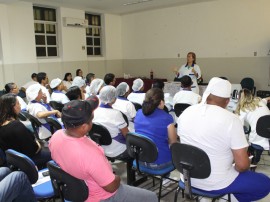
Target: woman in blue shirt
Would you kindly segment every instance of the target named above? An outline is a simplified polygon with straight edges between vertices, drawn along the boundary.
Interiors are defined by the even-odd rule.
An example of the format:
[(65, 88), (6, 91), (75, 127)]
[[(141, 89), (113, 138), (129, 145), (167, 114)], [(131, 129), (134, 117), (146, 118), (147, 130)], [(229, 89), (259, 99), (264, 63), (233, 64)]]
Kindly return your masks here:
[(142, 109), (138, 111), (134, 121), (135, 127), (135, 132), (139, 134), (147, 137), (151, 139), (156, 145), (158, 149), (158, 156), (157, 160), (153, 163), (148, 163), (144, 166), (150, 167), (154, 169), (161, 169), (168, 166), (172, 164), (171, 153), (168, 146), (177, 141), (177, 136), (174, 125), (174, 121), (171, 115), (167, 113), (163, 110), (165, 104), (164, 101), (164, 94), (162, 90), (157, 88), (152, 88), (146, 93), (144, 101), (142, 105)]

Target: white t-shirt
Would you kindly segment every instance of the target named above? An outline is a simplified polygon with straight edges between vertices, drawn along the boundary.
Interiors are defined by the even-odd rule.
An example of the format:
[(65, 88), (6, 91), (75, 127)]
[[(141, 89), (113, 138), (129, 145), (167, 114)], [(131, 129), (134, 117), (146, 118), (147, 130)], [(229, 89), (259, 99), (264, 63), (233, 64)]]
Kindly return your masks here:
[(63, 80), (62, 83), (63, 81), (64, 87), (65, 85), (67, 90), (68, 89), (71, 87), (72, 83), (72, 81), (67, 81)]
[(246, 112), (242, 111), (240, 111), (240, 119), (244, 125), (244, 121), (245, 121), (250, 125), (251, 129), (251, 131), (249, 135), (249, 142), (254, 144), (262, 146), (265, 150), (269, 150), (269, 142), (267, 138), (264, 138), (260, 136), (256, 133), (256, 128), (257, 122), (259, 118), (266, 115), (270, 115), (270, 112), (266, 104), (267, 104), (267, 101), (265, 99), (261, 99), (263, 100), (259, 103), (260, 107), (258, 107), (253, 111), (246, 110)]
[(126, 115), (129, 121), (131, 121), (136, 115), (136, 111), (134, 106), (129, 100), (125, 100), (117, 98), (115, 103), (114, 103), (112, 107), (115, 109), (119, 110), (120, 111)]
[(173, 98), (173, 105), (175, 105), (177, 103), (186, 103), (191, 105), (198, 104), (200, 102), (201, 98), (201, 96), (197, 94), (192, 91), (186, 90), (179, 90), (181, 91), (177, 92)]
[(21, 108), (21, 110), (23, 110), (27, 108), (27, 104), (25, 102), (20, 96), (16, 96), (16, 97), (18, 100), (20, 104)]
[(129, 94), (127, 98), (128, 100), (134, 103), (138, 103), (138, 104), (142, 105), (145, 97), (145, 93), (135, 93), (133, 92)]
[[(35, 117), (43, 124), (47, 123), (46, 122), (45, 119), (41, 119), (37, 118), (37, 113), (41, 112), (48, 111), (44, 106), (38, 103), (33, 103), (29, 102), (27, 107), (27, 111), (30, 112), (28, 113)], [(51, 136), (51, 133), (46, 127), (42, 126), (39, 129), (39, 138), (41, 139), (45, 139)]]
[(60, 92), (53, 92), (51, 95), (51, 101), (55, 101), (59, 103), (65, 104), (70, 101), (69, 100), (68, 98), (64, 93)]
[[(104, 108), (98, 107), (94, 112), (94, 116), (93, 123), (98, 123), (106, 127), (110, 133), (110, 134), (112, 138), (116, 137), (120, 132), (121, 134), (120, 129), (125, 128), (127, 125), (120, 111), (110, 108)], [(115, 157), (123, 153), (126, 149), (126, 145), (118, 142), (116, 140), (112, 139), (112, 143), (110, 145), (106, 146), (102, 146), (105, 152), (106, 156), (111, 157)]]
[(43, 93), (46, 95), (47, 99), (47, 103), (49, 103), (51, 101), (50, 94), (47, 88), (41, 85), (42, 94)]
[(215, 105), (200, 104), (194, 105), (188, 108), (182, 113), (177, 122), (178, 124), (178, 130), (177, 132), (180, 137), (181, 143), (189, 144), (200, 148), (206, 152), (210, 160), (211, 166), (211, 173), (209, 177), (205, 179), (192, 179), (192, 184), (194, 187), (209, 191), (212, 190), (217, 190), (225, 188), (231, 184), (239, 174), (232, 165), (233, 161), (233, 156), (232, 149), (236, 150), (244, 148), (248, 146), (240, 119), (232, 113), (222, 108)]

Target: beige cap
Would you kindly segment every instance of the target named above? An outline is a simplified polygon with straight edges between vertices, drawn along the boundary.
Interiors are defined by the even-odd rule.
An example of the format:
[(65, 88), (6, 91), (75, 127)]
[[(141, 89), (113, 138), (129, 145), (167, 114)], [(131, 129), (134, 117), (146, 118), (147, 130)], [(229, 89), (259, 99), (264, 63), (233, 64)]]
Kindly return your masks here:
[(50, 87), (53, 89), (57, 87), (59, 85), (61, 85), (59, 84), (63, 81), (61, 79), (57, 78), (55, 79), (53, 79), (50, 83)]
[(26, 91), (26, 96), (28, 101), (30, 102), (36, 99), (41, 88), (41, 85), (39, 84), (34, 84), (30, 86), (29, 86)]

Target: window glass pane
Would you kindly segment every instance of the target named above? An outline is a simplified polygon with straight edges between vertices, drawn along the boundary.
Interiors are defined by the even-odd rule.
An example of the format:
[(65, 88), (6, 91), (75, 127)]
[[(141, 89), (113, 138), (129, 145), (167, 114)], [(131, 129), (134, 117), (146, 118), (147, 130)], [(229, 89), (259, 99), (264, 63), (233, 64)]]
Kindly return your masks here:
[(56, 36), (47, 36), (47, 45), (56, 45)]
[(95, 47), (94, 50), (94, 55), (101, 55), (101, 48), (97, 47)]
[(100, 38), (94, 38), (94, 45), (96, 46), (100, 46)]
[(36, 45), (45, 45), (45, 36), (43, 35), (35, 35), (35, 39)]
[(46, 24), (46, 33), (53, 34), (55, 34), (56, 33), (55, 26), (54, 24)]
[(34, 25), (35, 31), (35, 33), (44, 33), (44, 24), (39, 23), (35, 23)]
[(93, 45), (93, 39), (91, 37), (87, 37), (87, 45)]
[(57, 56), (57, 47), (48, 47), (48, 56)]
[(87, 55), (93, 55), (93, 47), (87, 47)]
[(39, 57), (46, 56), (46, 48), (44, 47), (36, 47), (36, 55)]
[(34, 7), (34, 13), (33, 11), (34, 16), (34, 20), (41, 20), (41, 10), (37, 8)]
[(92, 28), (86, 28), (86, 35), (91, 36), (92, 34)]
[(100, 36), (100, 28), (94, 27), (96, 28), (92, 28), (92, 32), (94, 36)]

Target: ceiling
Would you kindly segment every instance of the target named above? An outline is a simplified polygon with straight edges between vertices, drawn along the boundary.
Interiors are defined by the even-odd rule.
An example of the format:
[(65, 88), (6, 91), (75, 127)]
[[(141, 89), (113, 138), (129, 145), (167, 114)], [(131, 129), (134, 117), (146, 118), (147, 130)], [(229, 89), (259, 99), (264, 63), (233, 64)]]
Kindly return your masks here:
[[(216, 0), (0, 0), (0, 3), (10, 4), (21, 1), (32, 2), (36, 4), (40, 4), (52, 6), (60, 6), (85, 10), (90, 11), (94, 11), (104, 13), (118, 14), (120, 15), (154, 9), (169, 7), (185, 5), (189, 4), (206, 2), (213, 1), (218, 1)], [(127, 3), (129, 5), (123, 5)]]

